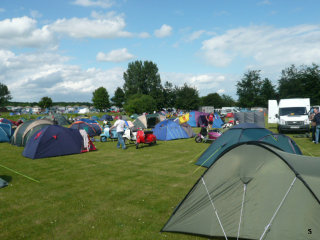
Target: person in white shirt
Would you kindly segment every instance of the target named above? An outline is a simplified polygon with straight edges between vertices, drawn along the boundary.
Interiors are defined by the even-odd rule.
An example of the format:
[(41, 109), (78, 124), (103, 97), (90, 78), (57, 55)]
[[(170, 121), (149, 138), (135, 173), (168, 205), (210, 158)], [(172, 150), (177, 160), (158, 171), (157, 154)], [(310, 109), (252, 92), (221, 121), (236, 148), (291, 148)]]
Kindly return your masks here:
[(110, 130), (114, 128), (116, 128), (117, 133), (118, 137), (117, 149), (118, 147), (119, 149), (121, 145), (122, 147), (122, 149), (126, 149), (126, 146), (123, 139), (124, 129), (126, 125), (125, 121), (121, 119), (123, 118), (122, 117), (120, 114), (119, 118), (110, 129)]

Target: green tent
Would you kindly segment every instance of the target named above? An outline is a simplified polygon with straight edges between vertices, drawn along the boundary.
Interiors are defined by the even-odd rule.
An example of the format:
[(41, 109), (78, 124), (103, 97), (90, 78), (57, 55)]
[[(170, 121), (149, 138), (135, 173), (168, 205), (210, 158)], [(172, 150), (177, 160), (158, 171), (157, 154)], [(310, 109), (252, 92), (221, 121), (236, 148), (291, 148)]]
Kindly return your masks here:
[(139, 115), (137, 114), (132, 114), (130, 117), (130, 118), (135, 119), (139, 117)]
[(167, 222), (161, 231), (183, 233), (228, 239), (232, 238), (240, 239), (289, 240), (293, 239), (310, 240), (320, 240), (320, 158), (310, 157), (287, 153), (266, 144), (255, 142), (257, 143), (241, 143), (224, 153), (200, 178), (175, 210), (168, 222)]
[(25, 146), (26, 143), (29, 138), (30, 137), (37, 131), (45, 126), (52, 125), (54, 124), (54, 122), (48, 119), (39, 119), (37, 120), (31, 120), (27, 121), (22, 124), (18, 126), (13, 135), (11, 138), (11, 144), (19, 146)]
[(263, 127), (250, 123), (245, 123), (236, 125), (222, 134), (218, 139), (213, 142), (199, 158), (195, 164), (209, 168), (219, 157), (223, 153), (236, 144), (243, 142), (254, 141), (262, 141), (270, 144), (286, 152), (298, 154), (302, 154), (297, 144), (290, 138), (284, 135), (279, 134), (275, 134), (269, 130)]
[(51, 121), (57, 122), (55, 123), (61, 126), (70, 125), (70, 123), (64, 116), (60, 114), (54, 113), (54, 114), (43, 117), (46, 119), (53, 120)]

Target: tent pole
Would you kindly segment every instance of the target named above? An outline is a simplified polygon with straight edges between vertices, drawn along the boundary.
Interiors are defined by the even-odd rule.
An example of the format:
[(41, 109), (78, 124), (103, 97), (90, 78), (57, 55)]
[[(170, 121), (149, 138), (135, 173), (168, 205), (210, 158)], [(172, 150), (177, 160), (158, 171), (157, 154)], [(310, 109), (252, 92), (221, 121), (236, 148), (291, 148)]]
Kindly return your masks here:
[(221, 146), (212, 154), (196, 169), (193, 173), (193, 174), (199, 170), (207, 161), (221, 149), (221, 147), (225, 146), (223, 145)]
[(281, 206), (283, 205), (284, 201), (286, 198), (297, 178), (296, 175), (295, 177), (291, 184), (290, 184), (289, 188), (286, 193), (279, 205), (275, 212), (270, 221), (265, 228), (264, 231), (259, 239), (260, 240), (262, 240), (267, 231), (269, 230), (275, 217), (277, 214)]
[(242, 219), (243, 212), (244, 202), (245, 196), (246, 194), (247, 184), (244, 184), (244, 189), (242, 201), (240, 216), (239, 225), (238, 229), (237, 240), (238, 240), (240, 235), (240, 231)]
[(208, 195), (210, 201), (215, 213), (221, 228), (224, 234), (226, 240), (228, 240), (227, 236), (226, 235), (225, 231), (223, 227), (220, 219), (218, 215), (217, 209), (215, 207), (212, 199), (210, 195), (205, 182), (203, 177), (201, 178), (202, 180), (202, 182), (205, 188)]

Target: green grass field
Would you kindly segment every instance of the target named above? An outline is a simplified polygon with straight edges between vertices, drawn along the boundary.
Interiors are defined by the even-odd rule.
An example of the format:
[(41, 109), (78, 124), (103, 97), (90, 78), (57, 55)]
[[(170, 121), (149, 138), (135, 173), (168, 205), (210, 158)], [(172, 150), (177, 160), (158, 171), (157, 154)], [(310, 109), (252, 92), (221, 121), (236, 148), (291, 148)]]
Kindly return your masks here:
[[(192, 139), (164, 142), (160, 141), (156, 146), (146, 146), (137, 150), (133, 144), (125, 151), (116, 148), (116, 142), (96, 143), (97, 151), (75, 155), (33, 160), (22, 157), (23, 148), (4, 143), (0, 143), (0, 177), (10, 182), (8, 187), (0, 189), (0, 239), (64, 239), (103, 239), (118, 240), (132, 239), (143, 240), (166, 239), (205, 239), (200, 237), (178, 234), (160, 233), (161, 229), (166, 222), (177, 205), (187, 193), (205, 169), (194, 165), (197, 158), (210, 144), (197, 143)], [(292, 137), (299, 134), (289, 134), (297, 143), (305, 155), (320, 156), (320, 145), (312, 144), (310, 139)], [(8, 168), (39, 181), (36, 182), (7, 169)], [(276, 132), (275, 126), (270, 126), (271, 131)]]

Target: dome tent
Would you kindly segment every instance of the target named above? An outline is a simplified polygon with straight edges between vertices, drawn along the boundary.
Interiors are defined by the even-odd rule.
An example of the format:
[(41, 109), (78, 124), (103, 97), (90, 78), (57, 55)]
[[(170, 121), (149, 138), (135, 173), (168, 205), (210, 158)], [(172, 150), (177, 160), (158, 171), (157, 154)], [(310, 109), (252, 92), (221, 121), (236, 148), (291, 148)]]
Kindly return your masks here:
[(66, 128), (58, 125), (51, 125), (43, 128), (34, 133), (27, 143), (23, 152), (23, 156), (33, 159), (41, 158), (58, 156), (81, 153), (83, 143), (83, 139), (79, 131), (75, 129)]
[(27, 121), (22, 124), (18, 126), (13, 135), (11, 139), (11, 144), (19, 146), (25, 146), (28, 140), (35, 132), (44, 127), (50, 125), (54, 125), (54, 122), (48, 119), (40, 119), (38, 120), (31, 120)]
[(104, 114), (106, 115), (103, 115), (100, 119), (100, 121), (104, 121), (105, 120), (109, 121), (113, 121), (113, 117), (110, 115)]
[(189, 137), (185, 130), (177, 123), (171, 120), (166, 120), (157, 124), (153, 130), (153, 134), (156, 136), (157, 140), (161, 140), (165, 141), (184, 138), (189, 138)]
[(255, 141), (262, 141), (270, 144), (284, 151), (296, 154), (302, 154), (299, 148), (293, 140), (285, 136), (276, 135), (269, 130), (252, 123), (244, 123), (236, 125), (222, 134), (219, 138), (210, 145), (204, 153), (200, 156), (198, 160), (195, 164), (206, 167), (210, 167), (220, 155), (234, 145), (242, 142)]
[(82, 129), (86, 130), (86, 131), (90, 137), (98, 136), (102, 133), (102, 129), (99, 124), (94, 123), (90, 123), (82, 121), (76, 121), (78, 122), (74, 122), (70, 127), (70, 128), (77, 129)]
[(183, 233), (208, 237), (231, 239), (262, 239), (267, 240), (290, 239), (302, 239), (315, 240), (320, 239), (320, 231), (319, 227), (320, 217), (320, 164), (320, 158), (309, 157), (287, 153), (265, 144), (256, 142), (257, 143), (242, 143), (235, 145), (221, 156), (198, 180), (186, 196), (176, 208), (168, 221), (161, 231)]
[(12, 133), (12, 128), (11, 124), (4, 123), (0, 123), (0, 142), (10, 142), (10, 140)]
[(179, 125), (183, 128), (183, 129), (188, 135), (190, 138), (195, 137), (196, 134), (195, 133), (190, 125), (186, 122)]

